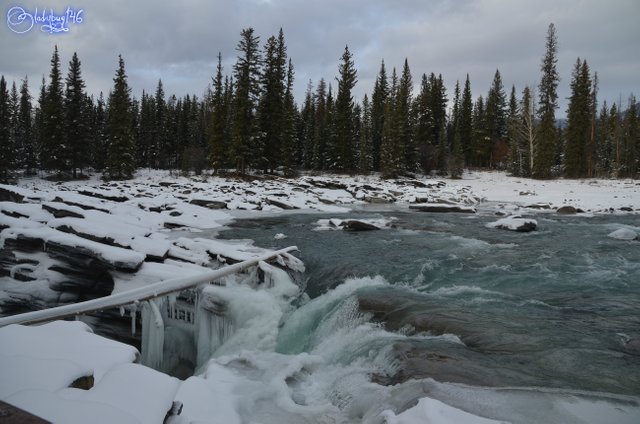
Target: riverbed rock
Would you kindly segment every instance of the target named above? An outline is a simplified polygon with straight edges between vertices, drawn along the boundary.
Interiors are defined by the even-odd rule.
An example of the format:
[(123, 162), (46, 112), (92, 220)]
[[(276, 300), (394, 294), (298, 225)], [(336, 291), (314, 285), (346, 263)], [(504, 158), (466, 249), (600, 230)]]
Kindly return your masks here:
[(223, 201), (207, 199), (199, 199), (195, 198), (197, 199), (192, 199), (188, 202), (191, 204), (216, 210), (219, 209), (226, 209), (227, 207), (227, 203)]
[(512, 231), (517, 232), (529, 232), (537, 230), (537, 221), (533, 219), (520, 217), (521, 216), (508, 216), (510, 217), (503, 218), (491, 223), (489, 223), (485, 226), (488, 228), (494, 228)]
[(409, 205), (409, 208), (423, 212), (446, 213), (476, 213), (476, 209), (473, 207), (455, 204), (435, 203), (422, 203), (420, 204), (413, 204)]
[(348, 220), (341, 223), (343, 230), (348, 231), (355, 231), (353, 232), (362, 231), (366, 231), (379, 230), (380, 228), (375, 225), (365, 222), (357, 220)]
[(566, 205), (557, 209), (556, 212), (557, 214), (566, 215), (570, 215), (578, 213), (583, 213), (585, 212), (581, 209), (570, 205)]

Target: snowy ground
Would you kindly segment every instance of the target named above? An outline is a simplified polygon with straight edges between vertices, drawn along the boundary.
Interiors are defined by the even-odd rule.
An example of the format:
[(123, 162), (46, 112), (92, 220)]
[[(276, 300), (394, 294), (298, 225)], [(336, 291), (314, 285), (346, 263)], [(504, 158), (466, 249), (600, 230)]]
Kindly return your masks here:
[[(46, 307), (78, 300), (72, 296), (62, 295), (70, 277), (63, 270), (77, 265), (78, 260), (90, 260), (113, 280), (113, 292), (121, 292), (172, 277), (197, 274), (207, 269), (267, 253), (250, 242), (225, 242), (196, 237), (204, 229), (219, 228), (235, 216), (250, 216), (294, 210), (340, 213), (365, 204), (393, 205), (402, 208), (411, 204), (464, 206), (466, 210), (484, 208), (516, 215), (531, 212), (558, 213), (558, 209), (567, 205), (584, 214), (640, 212), (640, 182), (632, 180), (568, 180), (536, 181), (509, 177), (499, 172), (466, 172), (462, 180), (410, 179), (386, 181), (374, 177), (306, 176), (291, 181), (282, 179), (239, 181), (208, 177), (175, 177), (159, 171), (144, 171), (133, 181), (105, 183), (97, 179), (59, 184), (38, 179), (24, 179), (16, 186), (0, 185), (0, 240), (5, 255), (0, 283), (0, 307), (25, 303)], [(56, 322), (38, 327), (8, 326), (0, 329), (0, 398), (55, 422), (137, 422), (160, 423), (176, 398), (186, 405), (181, 419), (174, 418), (172, 423), (200, 422), (241, 423), (241, 400), (248, 383), (215, 361), (202, 373), (183, 382), (134, 363), (138, 354), (134, 348), (93, 335), (85, 324), (74, 322)], [(263, 374), (264, 388), (273, 392), (279, 408), (297, 413), (302, 410), (288, 395), (287, 379), (318, 366), (313, 357), (299, 355), (292, 358), (274, 355), (263, 370), (259, 359), (246, 353), (235, 359), (240, 367), (250, 363)], [(384, 411), (367, 422), (410, 423), (495, 423), (426, 397), (416, 405), (401, 412)], [(94, 385), (90, 391), (72, 387), (75, 380), (93, 375)], [(340, 229), (343, 221), (318, 221), (319, 229)], [(328, 406), (315, 406), (316, 416), (332, 417), (335, 411)], [(564, 407), (587, 412), (592, 405), (578, 405), (579, 401), (570, 400)], [(193, 237), (176, 236), (175, 229), (192, 232)], [(366, 222), (383, 229), (389, 222)], [(632, 240), (628, 232), (611, 236)], [(623, 408), (617, 411), (623, 423), (627, 411)], [(268, 368), (280, 362), (280, 369)]]

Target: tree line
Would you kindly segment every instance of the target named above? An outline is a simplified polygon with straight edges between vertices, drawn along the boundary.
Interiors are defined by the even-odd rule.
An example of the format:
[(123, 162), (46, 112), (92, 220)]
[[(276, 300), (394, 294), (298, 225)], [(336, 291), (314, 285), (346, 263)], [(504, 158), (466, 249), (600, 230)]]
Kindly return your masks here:
[(537, 87), (525, 86), (519, 96), (514, 86), (507, 97), (498, 69), (486, 95), (472, 96), (469, 74), (448, 96), (442, 75), (422, 74), (417, 94), (407, 59), (399, 72), (393, 67), (389, 75), (383, 59), (372, 92), (357, 103), (352, 93), (358, 79), (352, 53), (346, 46), (340, 59), (335, 84), (322, 79), (314, 86), (310, 80), (302, 104), (297, 106), (293, 96), (294, 68), (289, 57), (282, 29), (260, 46), (260, 39), (251, 27), (243, 30), (236, 48), (238, 55), (230, 74), (224, 71), (220, 53), (214, 77), (203, 97), (166, 95), (160, 79), (154, 93), (142, 92), (140, 99), (133, 97), (127, 81), (124, 60), (119, 56), (113, 87), (107, 96), (92, 97), (86, 92), (79, 57), (74, 53), (63, 81), (58, 49), (54, 48), (48, 82), (43, 77), (37, 101), (33, 104), (27, 79), (9, 89), (3, 75), (0, 79), (0, 179), (7, 181), (17, 170), (31, 175), (39, 170), (49, 171), (57, 178), (81, 178), (88, 169), (103, 171), (106, 179), (130, 179), (137, 168), (179, 169), (198, 173), (202, 170), (275, 173), (291, 177), (301, 170), (325, 171), (354, 174), (380, 173), (387, 178), (419, 172), (460, 177), (465, 167), (508, 169), (513, 175), (534, 178), (637, 177), (640, 163), (640, 137), (637, 100), (631, 95), (624, 111), (621, 104), (598, 104), (598, 78), (584, 59), (577, 59), (571, 78), (571, 90), (565, 123), (560, 126), (556, 117), (558, 106), (557, 36), (554, 24), (549, 24), (540, 71), (542, 76)]

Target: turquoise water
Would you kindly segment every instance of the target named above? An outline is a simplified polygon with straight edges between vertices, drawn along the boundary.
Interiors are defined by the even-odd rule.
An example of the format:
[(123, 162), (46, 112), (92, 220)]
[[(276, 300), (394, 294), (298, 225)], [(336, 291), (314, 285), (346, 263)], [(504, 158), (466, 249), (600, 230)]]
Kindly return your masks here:
[[(436, 214), (401, 211), (371, 212), (364, 210), (342, 214), (303, 214), (237, 221), (218, 237), (233, 239), (254, 239), (256, 246), (278, 248), (297, 244), (306, 267), (306, 292), (312, 300), (282, 320), (278, 338), (279, 353), (322, 352), (324, 358), (347, 365), (369, 361), (384, 364), (369, 373), (369, 380), (384, 386), (420, 378), (493, 387), (537, 387), (632, 395), (640, 393), (640, 242), (615, 240), (606, 236), (622, 226), (640, 227), (638, 216), (559, 217), (553, 214), (537, 215), (538, 231), (525, 234), (485, 228), (485, 224), (499, 218), (489, 211), (474, 215)], [(371, 232), (317, 231), (317, 220), (324, 218), (391, 219), (391, 228)], [(276, 233), (286, 234), (286, 240), (274, 240)]]

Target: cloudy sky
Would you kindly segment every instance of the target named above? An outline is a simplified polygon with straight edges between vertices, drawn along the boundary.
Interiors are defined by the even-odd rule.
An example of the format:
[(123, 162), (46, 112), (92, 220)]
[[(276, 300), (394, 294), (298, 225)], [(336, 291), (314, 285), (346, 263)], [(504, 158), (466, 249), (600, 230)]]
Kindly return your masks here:
[[(464, 80), (466, 73), (470, 74), (473, 96), (486, 95), (496, 69), (500, 70), (507, 92), (514, 83), (519, 94), (525, 85), (537, 85), (540, 77), (539, 69), (548, 23), (554, 22), (558, 32), (561, 110), (558, 115), (564, 115), (572, 69), (577, 57), (585, 58), (600, 77), (600, 99), (626, 103), (630, 92), (640, 96), (640, 0), (330, 0), (314, 1), (292, 0), (187, 0), (166, 2), (153, 0), (0, 0), (4, 14), (0, 31), (0, 71), (10, 82), (28, 76), (32, 94), (37, 95), (42, 75), (48, 76), (54, 43), (59, 46), (65, 76), (68, 62), (74, 52), (78, 52), (88, 90), (92, 93), (109, 92), (117, 64), (117, 54), (123, 54), (133, 94), (139, 97), (143, 90), (153, 91), (160, 77), (168, 94), (202, 94), (214, 73), (217, 53), (221, 52), (226, 72), (230, 73), (237, 54), (235, 50), (241, 29), (252, 26), (261, 38), (261, 44), (282, 27), (296, 73), (296, 97), (300, 102), (309, 80), (315, 84), (322, 77), (332, 82), (337, 74), (339, 58), (347, 44), (353, 53), (359, 81), (354, 92), (357, 98), (371, 92), (382, 58), (390, 71), (394, 66), (400, 69), (406, 56), (416, 85), (423, 73), (442, 74), (451, 96), (456, 80)], [(84, 11), (82, 24), (69, 23), (69, 32), (53, 35), (42, 32), (37, 23), (28, 33), (16, 34), (8, 27), (7, 12), (16, 5), (31, 13), (51, 8), (59, 15), (70, 6)]]

